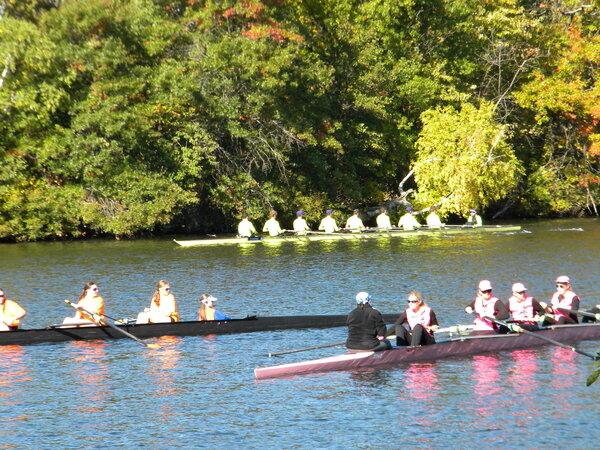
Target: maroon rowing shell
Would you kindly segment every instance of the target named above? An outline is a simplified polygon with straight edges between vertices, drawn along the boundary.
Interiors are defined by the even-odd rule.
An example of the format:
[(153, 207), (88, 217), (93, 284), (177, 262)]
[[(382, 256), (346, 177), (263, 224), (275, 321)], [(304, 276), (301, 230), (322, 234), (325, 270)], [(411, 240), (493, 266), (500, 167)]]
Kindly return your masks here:
[[(504, 351), (548, 345), (546, 341), (527, 334), (509, 334), (505, 335), (475, 336), (465, 336), (455, 337), (432, 345), (413, 348), (406, 347), (377, 352), (364, 352), (347, 354), (307, 361), (255, 369), (255, 375), (257, 379), (285, 377), (312, 373), (366, 368), (422, 361), (427, 361), (456, 356), (463, 356), (481, 353)], [(541, 336), (563, 342), (575, 342), (585, 340), (595, 340), (600, 339), (600, 324), (592, 323), (588, 324), (557, 326), (535, 332)]]

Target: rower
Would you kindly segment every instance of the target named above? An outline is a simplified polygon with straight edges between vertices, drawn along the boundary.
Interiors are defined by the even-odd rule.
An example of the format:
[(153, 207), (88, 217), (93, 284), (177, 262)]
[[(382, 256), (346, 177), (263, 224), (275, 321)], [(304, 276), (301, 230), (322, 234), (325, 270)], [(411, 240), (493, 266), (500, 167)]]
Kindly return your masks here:
[(4, 290), (0, 288), (0, 331), (12, 331), (18, 329), (21, 320), (26, 314), (26, 310), (24, 309), (16, 302), (7, 298)]
[(98, 285), (93, 282), (89, 282), (84, 285), (82, 293), (78, 300), (76, 306), (85, 310), (85, 312), (81, 310), (77, 309), (73, 317), (68, 317), (63, 320), (63, 324), (76, 325), (88, 325), (92, 324), (97, 325), (97, 322), (103, 323), (104, 315), (104, 299), (98, 295), (99, 289)]
[(478, 286), (478, 293), (474, 301), (465, 308), (465, 312), (470, 314), (474, 313), (477, 315), (474, 321), (474, 330), (480, 332), (493, 332), (506, 333), (507, 329), (499, 328), (497, 324), (485, 318), (492, 317), (498, 320), (505, 320), (509, 318), (509, 312), (505, 305), (496, 297), (492, 295), (492, 284), (487, 280), (481, 280)]
[(179, 321), (179, 316), (174, 295), (171, 293), (170, 284), (164, 280), (159, 280), (151, 300), (150, 307), (139, 313), (136, 322), (137, 324), (156, 323), (170, 323)]
[(571, 290), (570, 279), (568, 276), (562, 275), (556, 278), (556, 290), (551, 299), (551, 305), (542, 302), (541, 305), (549, 313), (553, 314), (555, 318), (546, 317), (542, 325), (571, 324), (575, 324), (579, 322), (576, 314), (568, 311), (579, 311), (580, 300), (576, 293)]
[(391, 349), (391, 343), (385, 338), (386, 334), (386, 327), (381, 313), (371, 306), (371, 296), (366, 292), (359, 292), (356, 296), (357, 307), (347, 316), (348, 335), (346, 346), (349, 351), (378, 351)]
[(276, 210), (271, 210), (269, 214), (271, 218), (264, 224), (263, 228), (263, 232), (268, 232), (270, 236), (277, 236), (283, 233), (283, 231), (280, 226), (278, 221), (276, 220), (277, 214)]
[(465, 225), (468, 226), (475, 227), (473, 228), (482, 226), (482, 218), (477, 214), (477, 210), (475, 209), (470, 209), (470, 214)]
[(334, 218), (332, 216), (333, 212), (334, 211), (330, 209), (326, 211), (326, 217), (322, 219), (319, 226), (319, 230), (321, 230), (327, 233), (332, 233), (336, 232), (340, 230)]
[(293, 228), (294, 232), (298, 235), (306, 235), (308, 230), (309, 231), (311, 230), (310, 229), (307, 224), (307, 223), (303, 217), (304, 215), (303, 211), (297, 211), (296, 216), (298, 217), (294, 220), (293, 224)]
[(543, 315), (545, 311), (538, 301), (532, 297), (527, 295), (527, 289), (523, 283), (517, 282), (512, 285), (512, 295), (507, 302), (507, 307), (513, 319), (514, 323), (516, 323), (522, 328), (533, 332), (539, 328), (535, 320), (535, 314)]
[(406, 212), (400, 219), (398, 224), (398, 228), (402, 228), (407, 231), (413, 230), (413, 229), (417, 228), (417, 229), (421, 227), (421, 225), (413, 215), (413, 208), (410, 206), (406, 208)]
[(345, 228), (355, 233), (359, 233), (366, 228), (363, 223), (360, 217), (360, 210), (354, 208), (353, 215), (348, 218), (346, 223)]
[(224, 320), (232, 320), (223, 314), (219, 311), (214, 308), (214, 304), (218, 299), (210, 294), (203, 294), (199, 300), (201, 304), (200, 308), (198, 310), (198, 321)]
[(376, 220), (377, 228), (380, 230), (390, 230), (392, 227), (390, 219), (388, 215), (387, 216), (387, 212), (386, 208), (382, 208), (380, 209), (380, 213), (377, 217)]
[(250, 222), (248, 214), (245, 211), (242, 215), (242, 219), (238, 226), (238, 233), (239, 237), (251, 237), (257, 233), (254, 225)]
[(441, 228), (444, 224), (441, 221), (437, 213), (437, 209), (435, 205), (430, 208), (430, 214), (427, 216), (426, 221), (428, 228), (433, 229), (437, 229)]
[[(388, 335), (395, 331), (396, 339), (396, 345), (401, 346), (418, 346), (435, 344), (434, 331), (439, 328), (439, 325), (434, 311), (426, 305), (421, 294), (417, 291), (413, 291), (408, 294), (408, 307), (398, 318), (395, 322), (393, 329), (388, 330)], [(407, 324), (409, 329), (405, 328), (402, 324)]]

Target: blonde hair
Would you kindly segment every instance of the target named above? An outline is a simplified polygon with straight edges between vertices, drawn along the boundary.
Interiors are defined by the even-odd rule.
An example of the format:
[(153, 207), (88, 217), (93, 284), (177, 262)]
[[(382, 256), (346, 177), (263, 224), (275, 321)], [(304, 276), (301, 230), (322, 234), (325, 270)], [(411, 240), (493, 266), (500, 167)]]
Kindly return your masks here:
[(427, 306), (423, 299), (423, 298), (422, 294), (418, 291), (410, 291), (407, 297), (409, 298), (412, 296), (416, 297), (420, 304), (424, 306)]

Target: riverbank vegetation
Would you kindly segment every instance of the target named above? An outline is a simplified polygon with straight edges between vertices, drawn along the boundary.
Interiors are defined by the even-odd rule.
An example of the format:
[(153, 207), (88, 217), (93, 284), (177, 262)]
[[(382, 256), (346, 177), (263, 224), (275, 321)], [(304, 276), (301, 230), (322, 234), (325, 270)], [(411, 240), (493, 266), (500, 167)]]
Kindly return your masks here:
[(440, 202), (439, 214), (453, 220), (475, 207), (489, 217), (597, 215), (600, 192), (600, 46), (598, 1), (428, 0), (2, 0), (0, 8), (0, 239), (22, 240), (99, 235), (129, 236), (145, 232), (231, 232), (244, 210), (259, 224), (273, 207), (289, 223), (295, 211), (303, 208), (310, 224), (317, 224), (326, 208), (347, 211), (397, 201), (423, 208)]

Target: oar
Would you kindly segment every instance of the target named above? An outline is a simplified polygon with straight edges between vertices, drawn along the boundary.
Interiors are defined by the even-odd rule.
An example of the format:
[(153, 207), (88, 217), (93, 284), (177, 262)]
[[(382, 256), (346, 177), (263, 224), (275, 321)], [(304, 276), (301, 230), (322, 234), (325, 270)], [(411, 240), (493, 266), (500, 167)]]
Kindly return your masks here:
[(472, 325), (457, 325), (451, 327), (434, 329), (433, 331), (436, 333), (460, 333), (471, 330), (475, 327)]
[(162, 348), (156, 344), (149, 344), (143, 341), (135, 336), (124, 330), (108, 322), (105, 323), (105, 324), (96, 319), (97, 315), (90, 312), (66, 299), (64, 301), (69, 305), (78, 310), (83, 312), (92, 318), (95, 323), (100, 326), (106, 325), (139, 343), (149, 348), (155, 349)]
[[(297, 349), (288, 350), (280, 352), (270, 353), (269, 352), (268, 357), (278, 356), (281, 355), (293, 353), (313, 350), (317, 349), (326, 348), (344, 345), (346, 344), (346, 340), (334, 343), (333, 343), (314, 346)], [(385, 338), (388, 339), (392, 339), (396, 337), (395, 335), (390, 335)]]
[(552, 344), (572, 351), (588, 357), (594, 360), (600, 360), (600, 354), (593, 355), (589, 353), (568, 345), (546, 337), (539, 334), (539, 332), (533, 332), (525, 329), (514, 323), (508, 323), (488, 316), (484, 318), (489, 320), (499, 325), (503, 325), (512, 331), (529, 335)]
[(580, 316), (593, 318), (598, 321), (600, 321), (600, 314), (596, 314), (577, 310), (573, 310), (561, 307), (556, 308), (572, 314), (580, 315)]

